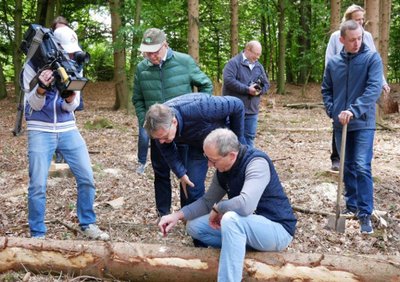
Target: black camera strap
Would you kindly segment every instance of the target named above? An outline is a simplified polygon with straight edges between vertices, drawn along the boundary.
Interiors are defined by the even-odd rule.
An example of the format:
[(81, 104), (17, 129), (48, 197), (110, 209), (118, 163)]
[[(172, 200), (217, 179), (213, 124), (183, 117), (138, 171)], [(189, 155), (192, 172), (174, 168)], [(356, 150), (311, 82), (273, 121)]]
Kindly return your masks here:
[[(29, 62), (33, 56), (36, 52), (43, 40), (44, 33), (43, 32), (39, 27), (36, 31), (35, 35), (32, 40), (32, 42), (27, 54), (26, 62)], [(40, 74), (40, 70), (33, 78), (29, 84), (29, 91), (33, 91), (32, 90), (36, 85), (38, 82), (38, 77)]]

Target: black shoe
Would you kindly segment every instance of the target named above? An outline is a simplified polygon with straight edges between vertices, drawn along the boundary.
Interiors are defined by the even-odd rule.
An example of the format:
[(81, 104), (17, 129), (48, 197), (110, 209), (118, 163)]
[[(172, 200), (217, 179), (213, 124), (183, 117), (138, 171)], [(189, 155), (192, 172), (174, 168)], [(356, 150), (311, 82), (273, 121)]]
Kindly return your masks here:
[(356, 218), (356, 212), (351, 210), (347, 208), (345, 209), (342, 211), (341, 210), (341, 215), (344, 215), (345, 217), (352, 218)]
[(208, 246), (201, 241), (197, 239), (192, 238), (194, 246), (197, 248), (207, 248)]
[(340, 162), (339, 160), (336, 160), (332, 161), (332, 163), (331, 170), (334, 171), (339, 171)]

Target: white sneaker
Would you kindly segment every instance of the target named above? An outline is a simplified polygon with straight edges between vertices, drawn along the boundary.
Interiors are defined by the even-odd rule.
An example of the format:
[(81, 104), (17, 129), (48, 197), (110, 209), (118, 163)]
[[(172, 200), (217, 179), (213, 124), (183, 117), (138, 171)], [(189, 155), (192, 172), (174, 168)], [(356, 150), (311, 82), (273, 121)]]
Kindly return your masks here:
[(92, 239), (106, 241), (110, 240), (110, 236), (105, 232), (99, 229), (97, 225), (93, 224), (89, 224), (88, 226), (83, 232), (86, 236)]
[(146, 164), (142, 164), (140, 162), (136, 170), (136, 173), (140, 174), (144, 174), (146, 166)]

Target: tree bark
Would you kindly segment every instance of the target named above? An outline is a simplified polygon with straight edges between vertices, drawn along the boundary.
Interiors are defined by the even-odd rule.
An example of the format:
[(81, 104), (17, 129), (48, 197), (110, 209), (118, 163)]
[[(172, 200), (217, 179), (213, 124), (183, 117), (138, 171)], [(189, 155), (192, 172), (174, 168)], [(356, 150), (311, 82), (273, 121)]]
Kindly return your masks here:
[(278, 0), (278, 35), (279, 47), (278, 70), (278, 94), (284, 94), (285, 92), (285, 61), (286, 63), (285, 56), (286, 47), (285, 34), (285, 1), (287, 0)]
[[(214, 249), (205, 249), (185, 247), (170, 247), (166, 245), (157, 245), (126, 243), (119, 242), (111, 243), (96, 241), (75, 241), (41, 240), (26, 238), (14, 238), (0, 237), (0, 273), (12, 270), (17, 271), (29, 271), (39, 273), (50, 271), (59, 272), (70, 275), (88, 275), (100, 278), (109, 278), (134, 281), (216, 281), (217, 275), (219, 251)], [(244, 281), (294, 281), (398, 281), (400, 277), (400, 259), (395, 256), (345, 256), (322, 254), (247, 252), (244, 267), (243, 277)]]
[(5, 81), (6, 81), (5, 78), (2, 66), (3, 63), (0, 63), (0, 100), (5, 98), (7, 97), (7, 93)]
[(120, 6), (120, 0), (110, 0), (111, 21), (112, 35), (114, 50), (114, 78), (116, 99), (114, 105), (114, 110), (124, 109), (128, 110), (132, 107), (131, 103), (127, 103), (129, 99), (127, 78), (125, 67), (125, 59), (126, 57), (124, 48), (122, 42), (118, 33), (121, 29), (122, 23), (121, 17), (119, 12)]
[(337, 30), (338, 30), (340, 23), (341, 19), (340, 21), (341, 16), (340, 15), (341, 5), (341, 1), (339, 0), (331, 0), (330, 3), (331, 10), (330, 25), (330, 33), (332, 33)]
[(366, 30), (370, 32), (372, 34), (374, 41), (375, 46), (377, 50), (381, 50), (379, 48), (379, 17), (380, 9), (379, 0), (365, 0), (365, 4), (366, 16), (365, 15), (366, 22), (365, 26)]
[(15, 26), (14, 24), (15, 32), (15, 36), (13, 42), (13, 54), (14, 76), (14, 90), (16, 101), (19, 101), (20, 89), (20, 74), (22, 67), (22, 55), (19, 46), (21, 45), (22, 37), (22, 0), (15, 0), (15, 9), (14, 16)]
[(380, 20), (380, 41), (379, 45), (380, 47), (379, 52), (381, 56), (384, 70), (384, 74), (386, 78), (387, 76), (388, 57), (389, 47), (389, 39), (390, 29), (391, 9), (392, 1), (390, 0), (382, 0), (380, 4), (381, 17)]
[(230, 30), (230, 37), (231, 57), (233, 57), (239, 53), (239, 48), (238, 44), (239, 40), (239, 27), (238, 29), (239, 23), (239, 5), (238, 0), (230, 0), (230, 11), (231, 15)]
[(139, 55), (138, 46), (139, 48), (141, 36), (140, 37), (137, 31), (138, 31), (140, 26), (140, 22), (142, 6), (142, 0), (136, 0), (135, 3), (135, 9), (132, 11), (135, 16), (134, 17), (134, 32), (132, 36), (132, 46), (130, 62), (130, 69), (128, 82), (129, 80), (129, 88), (133, 90), (134, 77), (136, 69), (137, 58)]
[(189, 26), (188, 37), (188, 52), (198, 64), (199, 60), (199, 1), (197, 0), (188, 0), (188, 22)]

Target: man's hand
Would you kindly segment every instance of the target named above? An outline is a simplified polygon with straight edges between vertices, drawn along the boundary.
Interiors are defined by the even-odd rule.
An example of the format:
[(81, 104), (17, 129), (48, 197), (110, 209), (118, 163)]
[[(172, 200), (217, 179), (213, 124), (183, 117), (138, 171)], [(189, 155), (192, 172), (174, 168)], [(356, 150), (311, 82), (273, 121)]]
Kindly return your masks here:
[(76, 92), (74, 91), (72, 92), (74, 93), (66, 98), (65, 99), (66, 102), (68, 103), (72, 103), (74, 100), (76, 96)]
[(209, 224), (212, 228), (217, 230), (221, 228), (221, 224), (222, 214), (221, 214), (217, 212), (213, 210), (211, 210), (209, 217)]
[(38, 78), (41, 84), (46, 87), (49, 87), (50, 85), (53, 81), (54, 80), (53, 71), (49, 69), (44, 69), (40, 74)]
[(343, 125), (348, 124), (353, 117), (354, 116), (352, 112), (348, 110), (344, 111), (343, 111), (339, 114), (338, 118), (339, 116), (339, 122)]
[(250, 85), (249, 88), (249, 95), (254, 96), (256, 96), (260, 94), (260, 90), (258, 89), (257, 88), (257, 84), (253, 83), (255, 84)]
[(182, 188), (184, 192), (186, 199), (188, 198), (187, 189), (187, 185), (188, 185), (193, 188), (195, 186), (194, 183), (192, 183), (187, 175), (186, 174), (180, 178), (180, 182), (182, 186)]
[(184, 216), (183, 212), (179, 211), (172, 214), (166, 215), (161, 218), (158, 224), (158, 226), (163, 234), (163, 236), (167, 236), (167, 233), (177, 224), (179, 220), (184, 218)]
[(383, 91), (386, 93), (384, 94), (389, 94), (391, 89), (390, 90), (390, 86), (388, 84), (384, 84), (386, 85), (383, 85)]

